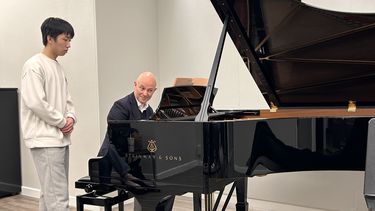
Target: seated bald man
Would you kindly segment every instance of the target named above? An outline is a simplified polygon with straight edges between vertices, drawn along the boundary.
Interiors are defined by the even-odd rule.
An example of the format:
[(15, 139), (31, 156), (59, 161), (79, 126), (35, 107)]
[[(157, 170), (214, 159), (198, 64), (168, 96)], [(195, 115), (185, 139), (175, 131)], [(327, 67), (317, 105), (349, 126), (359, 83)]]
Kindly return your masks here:
[[(134, 83), (134, 91), (128, 95), (116, 101), (113, 105), (107, 117), (107, 120), (136, 120), (149, 119), (153, 113), (153, 110), (148, 103), (156, 90), (156, 77), (150, 72), (143, 72), (138, 77)], [(97, 156), (103, 156), (101, 163), (101, 174), (104, 178), (102, 181), (110, 182), (110, 179), (112, 168), (113, 167), (127, 185), (137, 185), (132, 182), (135, 177), (128, 173), (130, 169), (128, 164), (125, 161), (118, 153), (114, 145), (109, 142), (107, 133)], [(164, 210), (171, 210), (173, 205), (174, 197), (169, 197), (171, 198), (158, 206), (159, 207), (164, 207)]]
[[(149, 106), (148, 101), (150, 100), (156, 89), (156, 79), (154, 75), (150, 72), (142, 72), (138, 77), (134, 83), (134, 91), (128, 95), (116, 101), (113, 105), (107, 117), (107, 120), (134, 120), (149, 119), (153, 113), (153, 109)], [(103, 160), (101, 164), (102, 169), (102, 176), (108, 178), (103, 180), (108, 182), (111, 180), (109, 179), (113, 167), (118, 174), (126, 181), (130, 175), (128, 175), (129, 167), (127, 163), (121, 158), (116, 149), (114, 145), (109, 142), (108, 134), (106, 134), (105, 138), (99, 151), (98, 156), (103, 156)]]

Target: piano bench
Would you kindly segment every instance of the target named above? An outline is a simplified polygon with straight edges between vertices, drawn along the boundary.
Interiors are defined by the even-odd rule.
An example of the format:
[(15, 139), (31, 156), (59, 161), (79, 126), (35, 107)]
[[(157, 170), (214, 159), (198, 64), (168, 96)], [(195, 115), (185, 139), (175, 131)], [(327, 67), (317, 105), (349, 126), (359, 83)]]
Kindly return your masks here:
[[(124, 201), (133, 197), (124, 190), (118, 189), (112, 186), (105, 185), (94, 182), (91, 181), (89, 176), (81, 178), (75, 182), (75, 188), (84, 189), (87, 193), (82, 195), (77, 195), (76, 198), (77, 211), (84, 211), (84, 204), (104, 207), (104, 211), (111, 211), (113, 205), (118, 204), (118, 211), (124, 211)], [(109, 196), (105, 194), (118, 190), (117, 191), (117, 195), (113, 196)]]

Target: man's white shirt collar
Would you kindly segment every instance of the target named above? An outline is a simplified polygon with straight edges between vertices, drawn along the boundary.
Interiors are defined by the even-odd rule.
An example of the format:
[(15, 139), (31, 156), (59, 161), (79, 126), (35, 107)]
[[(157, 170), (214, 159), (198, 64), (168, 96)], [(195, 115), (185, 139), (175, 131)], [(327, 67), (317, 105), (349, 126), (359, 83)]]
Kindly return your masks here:
[(137, 104), (140, 111), (142, 112), (146, 110), (148, 108), (149, 104), (147, 102), (144, 106), (136, 99)]

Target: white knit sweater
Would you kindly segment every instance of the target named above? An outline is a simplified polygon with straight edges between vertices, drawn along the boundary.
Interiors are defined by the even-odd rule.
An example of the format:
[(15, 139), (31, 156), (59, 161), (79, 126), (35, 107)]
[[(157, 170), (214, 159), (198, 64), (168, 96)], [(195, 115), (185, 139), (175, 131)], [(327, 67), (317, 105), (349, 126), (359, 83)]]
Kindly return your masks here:
[(26, 61), (23, 68), (21, 84), (21, 127), (26, 147), (30, 148), (41, 147), (62, 147), (70, 144), (70, 136), (65, 136), (60, 130), (66, 123), (65, 117), (72, 117), (76, 123), (76, 118), (74, 108), (67, 86), (67, 81), (62, 66), (56, 61), (40, 53)]

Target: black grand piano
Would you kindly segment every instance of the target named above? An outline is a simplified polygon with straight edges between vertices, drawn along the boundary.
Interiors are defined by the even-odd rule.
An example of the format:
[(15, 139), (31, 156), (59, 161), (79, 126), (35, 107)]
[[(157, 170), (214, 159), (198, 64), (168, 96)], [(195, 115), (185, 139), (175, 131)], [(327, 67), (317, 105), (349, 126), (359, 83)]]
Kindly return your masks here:
[[(224, 189), (228, 184), (233, 184), (229, 194), (229, 198), (235, 189), (237, 193), (236, 210), (248, 210), (247, 195), (247, 177), (272, 173), (297, 171), (342, 170), (365, 171), (365, 182), (364, 195), (369, 210), (375, 210), (375, 123), (371, 118), (375, 116), (375, 50), (375, 14), (360, 14), (329, 11), (312, 7), (296, 0), (210, 0), (223, 22), (223, 27), (207, 86), (203, 87), (171, 87), (164, 90), (162, 100), (152, 120), (142, 121), (112, 121), (107, 124), (112, 143), (117, 146), (127, 161), (137, 163), (137, 168), (132, 173), (145, 181), (153, 183), (152, 191), (146, 191), (140, 194), (134, 193), (137, 208), (143, 210), (154, 210), (157, 203), (167, 195), (179, 195), (190, 192), (194, 195), (194, 210), (201, 210), (201, 193), (205, 196), (204, 210), (216, 210)], [(270, 110), (252, 111), (241, 110), (221, 111), (213, 108), (216, 77), (225, 38), (228, 32), (257, 84), (270, 106)], [(215, 203), (211, 194), (216, 191), (220, 191)]]

